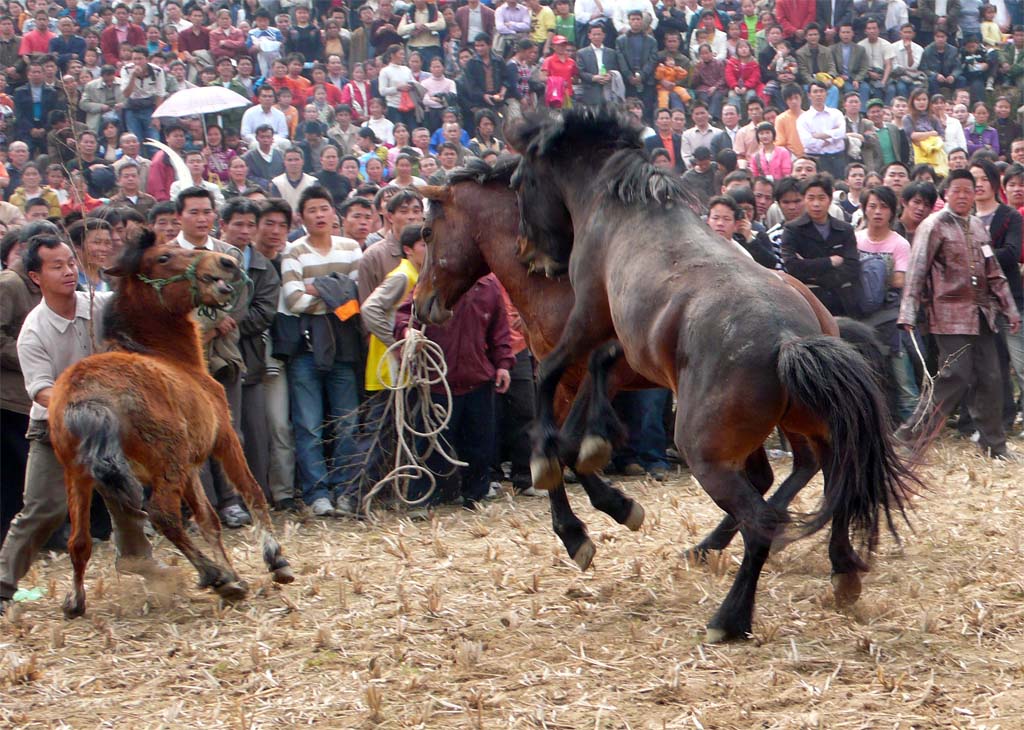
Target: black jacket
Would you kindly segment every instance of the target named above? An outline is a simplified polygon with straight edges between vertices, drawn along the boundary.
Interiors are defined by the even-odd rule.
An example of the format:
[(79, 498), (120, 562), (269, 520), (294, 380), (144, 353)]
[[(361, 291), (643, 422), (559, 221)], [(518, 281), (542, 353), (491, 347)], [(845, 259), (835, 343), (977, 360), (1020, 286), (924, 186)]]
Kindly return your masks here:
[(1020, 269), (1022, 242), (1022, 228), (1024, 228), (1024, 220), (1018, 211), (1006, 204), (999, 204), (989, 226), (989, 230), (992, 240), (992, 249), (1005, 274), (1010, 290), (1019, 310), (1024, 306), (1024, 294)]
[[(809, 216), (805, 214), (785, 226), (781, 242), (782, 255), (787, 272), (808, 286), (832, 314), (838, 316), (857, 316), (859, 312), (859, 291), (860, 261), (853, 227), (844, 221), (830, 217), (830, 228), (828, 238), (824, 240)], [(833, 266), (830, 257), (836, 255), (843, 257), (843, 263), (837, 267)]]
[(250, 246), (250, 261), (247, 271), (252, 283), (252, 296), (244, 316), (238, 320), (239, 345), (246, 371), (243, 382), (247, 384), (260, 382), (265, 370), (266, 362), (266, 340), (265, 335), (273, 322), (277, 308), (280, 289), (280, 277), (272, 264), (261, 254)]
[(48, 128), (47, 122), (50, 112), (58, 108), (59, 100), (57, 91), (51, 86), (43, 85), (41, 96), (41, 114), (38, 119), (34, 118), (33, 109), (33, 103), (30, 85), (25, 84), (15, 90), (13, 94), (15, 121), (15, 136), (19, 139), (26, 139), (33, 128)]
[[(683, 173), (686, 168), (681, 152), (681, 136), (673, 133), (671, 137), (672, 150), (670, 150), (674, 155), (674, 168), (677, 173)], [(664, 142), (661, 137), (656, 134), (645, 138), (644, 144), (648, 154), (652, 153), (654, 150), (663, 148)]]
[(484, 94), (494, 94), (508, 88), (508, 69), (506, 63), (497, 55), (491, 52), (490, 57), (492, 84), (490, 89), (487, 88), (484, 62), (476, 55), (468, 61), (463, 76), (462, 88), (470, 105), (474, 107), (488, 106), (483, 98)]

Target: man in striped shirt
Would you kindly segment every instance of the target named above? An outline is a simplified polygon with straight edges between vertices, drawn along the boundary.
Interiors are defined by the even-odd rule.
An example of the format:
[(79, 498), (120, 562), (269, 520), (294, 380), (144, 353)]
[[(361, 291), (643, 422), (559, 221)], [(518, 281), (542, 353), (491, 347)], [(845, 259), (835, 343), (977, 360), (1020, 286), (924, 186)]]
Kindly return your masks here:
[[(344, 284), (357, 279), (361, 248), (355, 240), (331, 235), (336, 216), (332, 198), (326, 189), (318, 185), (306, 189), (299, 198), (298, 211), (307, 232), (283, 254), (281, 267), (282, 293), (281, 313), (297, 318), (297, 345), (288, 362), (288, 378), (296, 452), (297, 480), (305, 502), (316, 516), (329, 516), (337, 513), (355, 515), (358, 511), (357, 486), (350, 477), (355, 459), (355, 432), (359, 393), (357, 372), (362, 354), (361, 334), (357, 307), (353, 297), (354, 312), (343, 311), (344, 306), (330, 311), (316, 282), (323, 286), (327, 277), (334, 277)], [(325, 440), (323, 432), (325, 421), (331, 424), (333, 439)]]

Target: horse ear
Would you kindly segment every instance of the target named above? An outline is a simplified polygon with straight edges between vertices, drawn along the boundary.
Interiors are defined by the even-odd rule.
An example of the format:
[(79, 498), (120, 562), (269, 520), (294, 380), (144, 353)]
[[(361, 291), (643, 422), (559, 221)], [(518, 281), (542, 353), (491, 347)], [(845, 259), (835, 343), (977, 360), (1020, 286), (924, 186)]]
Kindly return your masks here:
[(418, 186), (416, 189), (423, 197), (429, 200), (443, 203), (449, 200), (451, 195), (450, 189), (446, 186), (437, 186), (429, 185), (427, 186)]

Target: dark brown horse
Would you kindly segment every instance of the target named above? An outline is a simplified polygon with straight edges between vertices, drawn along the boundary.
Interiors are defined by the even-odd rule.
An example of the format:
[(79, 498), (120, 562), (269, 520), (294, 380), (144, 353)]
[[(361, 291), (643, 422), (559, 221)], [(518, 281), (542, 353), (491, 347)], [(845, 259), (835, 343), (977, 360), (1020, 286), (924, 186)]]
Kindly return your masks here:
[[(233, 569), (221, 542), (219, 520), (199, 481), (199, 468), (212, 456), (219, 460), (228, 478), (236, 485), (258, 523), (264, 560), (276, 582), (289, 583), (295, 579), (274, 535), (264, 494), (250, 472), (232, 425), (223, 388), (207, 372), (196, 322), (189, 314), (198, 307), (222, 307), (235, 299), (246, 278), (232, 258), (218, 253), (188, 250), (172, 245), (155, 245), (155, 234), (144, 229), (109, 274), (120, 278), (120, 285), (105, 314), (104, 329), (113, 351), (86, 358), (65, 371), (56, 381), (50, 405), (51, 440), (65, 472), (71, 528), (68, 547), (74, 570), (74, 590), (65, 598), (64, 613), (72, 618), (85, 612), (84, 572), (91, 553), (88, 512), (94, 488), (107, 502), (116, 501), (122, 509), (138, 512), (144, 508), (156, 529), (180, 549), (199, 572), (201, 587), (211, 587), (226, 600), (243, 599), (248, 589)], [(181, 502), (185, 500), (215, 557), (210, 559), (194, 545), (182, 523)], [(144, 506), (143, 484), (153, 491)]]
[[(451, 173), (447, 187), (418, 188), (431, 202), (425, 234), (429, 242), (427, 258), (416, 291), (418, 312), (425, 318), (441, 322), (454, 305), (479, 277), (493, 271), (501, 282), (524, 320), (531, 351), (541, 359), (555, 347), (575, 302), (572, 287), (566, 279), (556, 280), (530, 274), (528, 267), (520, 262), (519, 215), (516, 197), (509, 185), (518, 160), (503, 160), (493, 167), (472, 158), (465, 167)], [(549, 493), (555, 532), (582, 569), (586, 569), (595, 551), (583, 525), (570, 510), (563, 484), (561, 480)], [(563, 422), (575, 397), (577, 417), (587, 413), (592, 379), (587, 377), (587, 366), (583, 360), (570, 364), (562, 378), (554, 401), (558, 421)], [(581, 475), (581, 481), (594, 505), (621, 523), (638, 527), (640, 522), (627, 519), (640, 507), (630, 507), (631, 501), (595, 475)], [(836, 335), (842, 333), (829, 313), (802, 283), (782, 273), (783, 279), (803, 296), (814, 311), (823, 334)], [(733, 519), (727, 516), (716, 529), (694, 549), (701, 558), (707, 551), (724, 549), (738, 529)], [(620, 359), (608, 377), (608, 392), (653, 386), (638, 376)], [(572, 464), (577, 460), (570, 443), (568, 453), (563, 447), (562, 458)], [(763, 474), (770, 467), (759, 457), (757, 473)]]
[[(837, 603), (853, 602), (860, 595), (860, 573), (869, 569), (851, 545), (851, 529), (873, 550), (883, 521), (895, 535), (894, 515), (901, 514), (916, 478), (897, 456), (890, 438), (888, 412), (867, 361), (837, 338), (824, 336), (812, 306), (781, 278), (721, 242), (697, 217), (678, 178), (649, 164), (636, 126), (614, 111), (580, 109), (558, 117), (529, 119), (511, 135), (510, 143), (523, 153), (514, 183), (519, 194), (527, 238), (548, 251), (572, 250), (568, 269), (576, 300), (560, 341), (541, 366), (539, 390), (540, 437), (534, 444), (535, 482), (555, 483), (559, 469), (558, 433), (552, 411), (553, 393), (567, 366), (617, 338), (630, 365), (640, 375), (677, 393), (675, 443), (706, 492), (738, 525), (744, 540), (744, 557), (732, 587), (708, 626), (708, 641), (742, 638), (750, 634), (757, 582), (772, 543), (788, 516), (783, 505), (823, 467), (825, 483), (823, 504), (802, 523), (806, 534), (833, 522), (829, 548)], [(777, 426), (785, 433), (794, 450), (794, 470), (768, 502), (763, 498), (773, 479), (764, 457), (763, 442)], [(586, 428), (600, 439), (606, 429), (592, 421)], [(595, 402), (606, 395), (594, 389)]]
[[(531, 275), (517, 256), (519, 217), (515, 196), (508, 186), (516, 163), (501, 162), (495, 169), (479, 160), (471, 160), (466, 167), (453, 172), (446, 187), (417, 188), (431, 203), (424, 235), (428, 242), (428, 254), (417, 291), (417, 308), (429, 297), (437, 322), (446, 319), (454, 303), (480, 278), (493, 270), (525, 322), (531, 352), (543, 358), (560, 338), (568, 311), (572, 309), (573, 291), (567, 282)], [(584, 570), (588, 568), (596, 551), (584, 525), (572, 511), (561, 476), (548, 491), (554, 530), (572, 559)], [(638, 530), (645, 519), (642, 506), (595, 474), (580, 475), (580, 480), (593, 506), (633, 530)], [(587, 376), (586, 359), (570, 365), (556, 396), (558, 419), (564, 421), (578, 392), (584, 393), (578, 402), (585, 408), (592, 382)], [(621, 362), (609, 372), (602, 367), (597, 371), (600, 387), (613, 389), (652, 387)], [(566, 454), (570, 463), (576, 457)]]

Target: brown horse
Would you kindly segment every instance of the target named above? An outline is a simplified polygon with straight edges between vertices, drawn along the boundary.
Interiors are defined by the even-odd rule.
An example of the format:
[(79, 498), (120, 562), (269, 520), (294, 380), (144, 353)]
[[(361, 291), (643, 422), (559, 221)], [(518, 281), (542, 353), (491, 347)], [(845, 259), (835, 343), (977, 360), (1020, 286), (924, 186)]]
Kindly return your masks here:
[[(518, 160), (501, 160), (493, 167), (472, 158), (464, 167), (451, 173), (446, 187), (417, 188), (431, 203), (424, 234), (428, 242), (428, 253), (416, 292), (418, 313), (434, 322), (443, 320), (457, 301), (481, 276), (493, 271), (509, 294), (524, 321), (531, 350), (539, 359), (547, 356), (561, 336), (575, 299), (570, 282), (533, 275), (519, 259), (519, 213), (515, 193), (508, 187)], [(595, 552), (584, 526), (571, 511), (561, 480), (549, 493), (554, 529), (572, 558), (585, 570)], [(591, 383), (584, 361), (572, 362), (561, 379), (554, 403), (558, 420), (563, 422), (575, 397), (577, 417), (587, 413)], [(638, 521), (622, 521), (640, 506), (625, 509), (632, 501), (593, 474), (580, 474), (581, 482), (595, 506), (629, 527), (639, 527)], [(823, 334), (840, 335), (842, 331), (827, 310), (801, 282), (781, 273), (782, 278), (802, 296), (813, 309)], [(732, 517), (728, 517), (696, 547), (696, 554), (702, 557), (710, 550), (723, 550), (738, 529)], [(653, 387), (619, 359), (608, 378), (608, 391)], [(755, 472), (764, 474), (768, 460), (759, 453)], [(575, 464), (576, 456), (563, 445), (562, 459)]]
[[(548, 251), (570, 250), (569, 275), (576, 298), (560, 342), (541, 365), (539, 391), (540, 438), (535, 440), (535, 481), (554, 483), (558, 477), (558, 433), (552, 411), (553, 393), (567, 365), (617, 338), (631, 367), (643, 377), (677, 392), (675, 442), (704, 491), (736, 522), (744, 540), (744, 557), (732, 587), (708, 626), (708, 641), (743, 638), (751, 632), (757, 582), (774, 539), (789, 516), (783, 506), (823, 467), (825, 484), (822, 506), (802, 523), (804, 535), (833, 522), (829, 548), (837, 603), (856, 601), (861, 589), (859, 573), (869, 568), (850, 544), (853, 529), (873, 551), (884, 521), (895, 535), (894, 515), (903, 513), (907, 496), (918, 481), (893, 450), (887, 408), (869, 365), (850, 345), (824, 335), (814, 309), (789, 284), (719, 240), (692, 211), (689, 195), (677, 177), (650, 165), (636, 126), (615, 111), (579, 109), (554, 118), (534, 117), (512, 132), (510, 143), (523, 154), (513, 183), (520, 198), (526, 237)], [(763, 498), (773, 480), (764, 458), (763, 442), (777, 426), (785, 433), (794, 450), (794, 470), (768, 502)], [(587, 431), (601, 438), (601, 424), (588, 422)]]
[[(198, 307), (222, 307), (236, 299), (246, 278), (232, 257), (213, 252), (186, 250), (175, 245), (157, 245), (154, 233), (144, 229), (109, 274), (121, 280), (104, 316), (104, 334), (113, 351), (87, 357), (63, 372), (55, 384), (50, 406), (51, 440), (65, 472), (71, 528), (68, 548), (74, 570), (74, 589), (66, 598), (63, 611), (70, 619), (85, 612), (84, 572), (91, 553), (89, 513), (92, 490), (134, 512), (144, 509), (143, 484), (153, 490), (144, 508), (156, 529), (180, 549), (199, 572), (201, 587), (211, 587), (226, 600), (240, 600), (248, 588), (233, 569), (221, 542), (219, 521), (201, 486), (198, 469), (212, 456), (218, 460), (256, 518), (261, 537), (263, 558), (277, 583), (289, 583), (295, 579), (275, 537), (263, 492), (250, 472), (231, 422), (223, 387), (208, 375), (196, 322), (189, 314)], [(182, 523), (181, 502), (185, 500), (215, 557), (210, 559), (194, 545)]]

